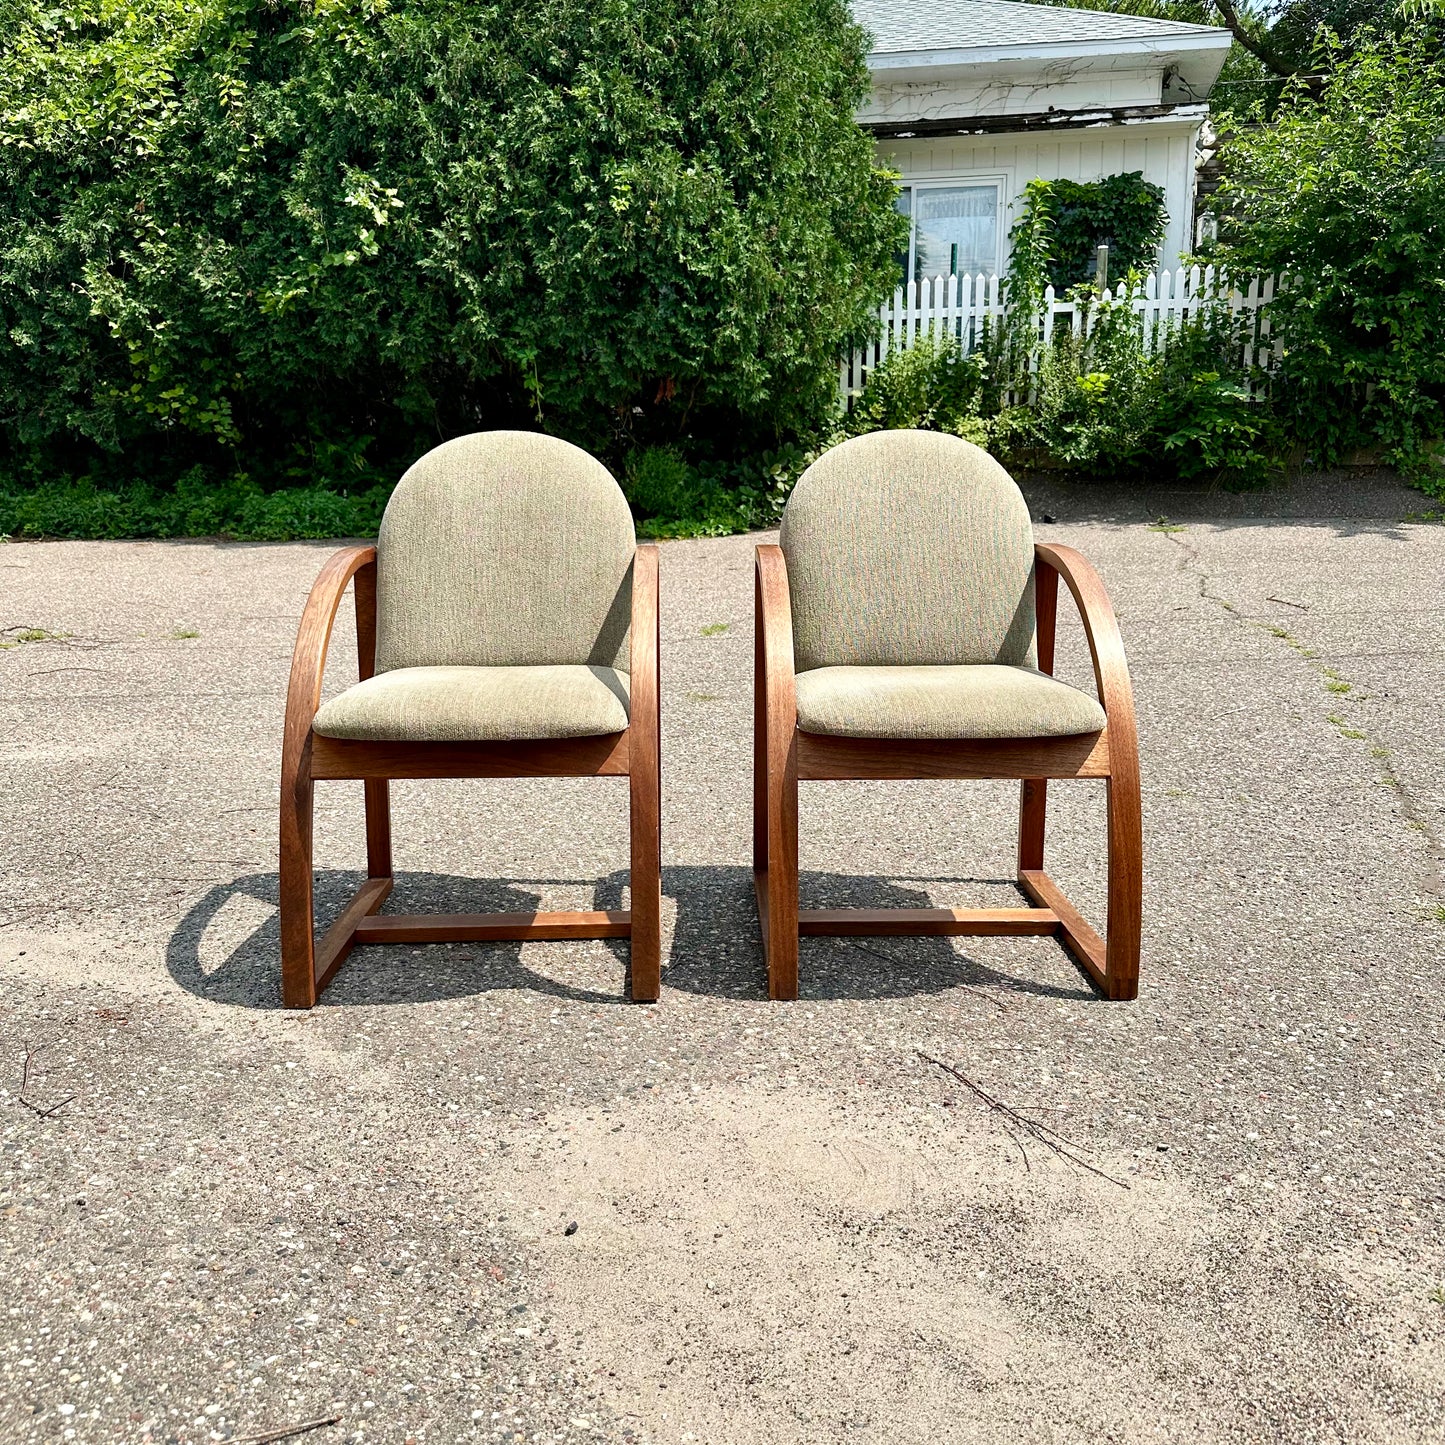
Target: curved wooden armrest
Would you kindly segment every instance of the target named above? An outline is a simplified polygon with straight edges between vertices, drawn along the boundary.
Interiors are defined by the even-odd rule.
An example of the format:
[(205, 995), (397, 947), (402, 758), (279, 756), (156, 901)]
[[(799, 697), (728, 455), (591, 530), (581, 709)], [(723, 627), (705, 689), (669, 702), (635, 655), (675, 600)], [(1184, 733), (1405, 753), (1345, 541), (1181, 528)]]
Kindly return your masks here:
[(759, 702), (768, 721), (769, 733), (776, 729), (787, 735), (796, 728), (795, 668), (790, 594), (785, 557), (779, 545), (765, 544), (756, 548), (755, 631), (755, 659)]
[(356, 606), (360, 677), (365, 680), (374, 670), (376, 606), (376, 550), (374, 546), (344, 548), (326, 562), (312, 587), (301, 618), (290, 671), (283, 750), (283, 777), (295, 775), (309, 738), (313, 719), (319, 707), (324, 670), (335, 617), (348, 583), (356, 579)]
[[(1132, 686), (1125, 651), (1114, 609), (1099, 574), (1079, 551), (1063, 545), (1036, 542), (1036, 561), (1064, 580), (1077, 605), (1091, 653), (1097, 688), (1108, 722), (1108, 729), (1116, 745), (1134, 744), (1136, 732)], [(1045, 598), (1040, 587), (1040, 668), (1052, 672), (1053, 629), (1058, 580), (1050, 577), (1048, 585), (1051, 596)]]
[(660, 627), (659, 585), (660, 555), (657, 545), (643, 545), (636, 548), (633, 570), (630, 646), (629, 709), (629, 727), (636, 737), (650, 730), (655, 744), (658, 732)]

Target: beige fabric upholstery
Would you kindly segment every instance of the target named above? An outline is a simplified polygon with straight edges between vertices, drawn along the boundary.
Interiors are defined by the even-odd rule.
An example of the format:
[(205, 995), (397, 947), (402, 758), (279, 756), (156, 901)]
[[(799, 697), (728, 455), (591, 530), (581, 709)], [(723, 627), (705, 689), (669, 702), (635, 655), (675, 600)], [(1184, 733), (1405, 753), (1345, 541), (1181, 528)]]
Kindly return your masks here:
[(881, 667), (832, 666), (801, 673), (796, 678), (798, 726), (806, 732), (861, 738), (926, 739), (1042, 738), (1095, 732), (1105, 728), (1106, 714), (1094, 698), (1031, 668), (987, 664), (981, 665)]
[(457, 438), (427, 453), (408, 470), (388, 502), (378, 541), (378, 674), (402, 668), (589, 664), (627, 669), (634, 531), (629, 506), (611, 474), (587, 453), (557, 438), (525, 432), (491, 432)]
[(828, 451), (803, 473), (787, 505), (780, 530), (791, 595), (796, 669), (803, 671), (834, 665), (1032, 664), (1035, 660), (1034, 547), (1028, 509), (1014, 481), (985, 451), (958, 438), (938, 433), (894, 429), (854, 438)]
[(392, 670), (357, 684), (321, 707), (313, 722), (314, 731), (328, 737), (374, 741), (439, 741), (452, 742), (567, 738), (615, 733), (628, 727), (628, 675), (609, 667), (590, 665), (498, 667), (421, 667)]

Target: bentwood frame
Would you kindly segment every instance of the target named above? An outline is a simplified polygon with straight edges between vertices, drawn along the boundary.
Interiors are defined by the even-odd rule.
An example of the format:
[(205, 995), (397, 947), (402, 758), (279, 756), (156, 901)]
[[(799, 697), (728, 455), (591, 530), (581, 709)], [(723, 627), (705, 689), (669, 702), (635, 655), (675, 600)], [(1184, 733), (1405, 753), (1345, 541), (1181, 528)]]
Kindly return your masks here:
[[(600, 736), (534, 741), (457, 743), (360, 741), (322, 736), (313, 731), (332, 627), (347, 585), (354, 582), (360, 680), (374, 675), (376, 642), (377, 564), (374, 546), (346, 548), (327, 561), (309, 595), (300, 624), (290, 675), (283, 746), (280, 806), (280, 911), (283, 1001), (287, 1007), (311, 1008), (356, 945), (436, 942), (610, 938), (631, 939), (631, 996), (636, 1001), (656, 1001), (660, 985), (660, 793), (658, 548), (646, 545), (636, 548), (632, 586), (629, 726), (621, 732)], [(380, 915), (378, 911), (393, 888), (389, 779), (626, 776), (630, 784), (631, 909), (613, 911), (438, 915)], [(314, 783), (333, 780), (363, 781), (368, 879), (318, 942), (314, 930), (312, 819)]]
[[(1138, 993), (1142, 891), (1142, 834), (1137, 735), (1131, 683), (1116, 617), (1100, 577), (1081, 554), (1067, 546), (1035, 543), (1038, 668), (1053, 672), (1059, 578), (1069, 587), (1083, 622), (1107, 726), (1097, 733), (1055, 738), (963, 740), (870, 739), (809, 734), (797, 727), (791, 605), (785, 556), (778, 545), (758, 546), (756, 566), (754, 836), (754, 876), (771, 998), (797, 998), (799, 935), (898, 936), (1050, 935), (1059, 937), (1093, 984), (1108, 999), (1132, 1000)], [(1021, 779), (1017, 881), (1033, 907), (1002, 909), (799, 909), (798, 879), (798, 784), (801, 779)], [(1106, 939), (1099, 936), (1044, 870), (1047, 787), (1050, 778), (1105, 779), (1106, 786), (1108, 866)]]

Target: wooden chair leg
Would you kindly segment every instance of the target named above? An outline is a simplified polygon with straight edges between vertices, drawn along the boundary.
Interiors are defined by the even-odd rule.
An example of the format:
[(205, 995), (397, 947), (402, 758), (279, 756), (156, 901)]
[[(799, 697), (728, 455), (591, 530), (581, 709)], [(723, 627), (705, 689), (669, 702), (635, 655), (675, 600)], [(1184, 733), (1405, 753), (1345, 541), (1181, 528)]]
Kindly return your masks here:
[(656, 1002), (660, 993), (661, 943), (660, 797), (660, 769), (655, 746), (644, 746), (633, 760), (630, 781), (631, 840), (630, 881), (631, 944), (630, 949), (631, 998), (637, 1002)]
[[(770, 748), (775, 744), (770, 732), (762, 587), (760, 578), (757, 587), (755, 635), (753, 761), (753, 868), (755, 879), (759, 884), (759, 907), (765, 906), (760, 882), (768, 871), (770, 800)], [(767, 931), (764, 923), (763, 940), (765, 951), (767, 946)]]
[(283, 1004), (289, 1008), (311, 1008), (316, 1002), (312, 843), (313, 784), (309, 776), (299, 776), (282, 789), (280, 821), (279, 899)]
[(798, 777), (795, 734), (785, 741), (772, 738), (767, 761), (767, 863), (765, 885), (766, 897), (762, 923), (769, 978), (769, 997), (776, 1000), (794, 1000), (798, 997), (799, 905)]
[(369, 878), (390, 878), (393, 874), (391, 846), (391, 824), (389, 798), (389, 779), (372, 779), (363, 781), (368, 870)]
[(1125, 776), (1111, 776), (1107, 784), (1108, 835), (1108, 881), (1105, 950), (1105, 994), (1112, 1000), (1132, 1000), (1138, 996), (1142, 922), (1142, 834), (1141, 801), (1137, 770), (1132, 768)]
[(1026, 779), (1021, 782), (1020, 799), (1020, 820), (1018, 850), (1018, 870), (1042, 870), (1044, 866), (1044, 850), (1047, 804), (1047, 779)]
[(755, 689), (753, 783), (753, 868), (755, 879), (760, 879), (767, 871), (769, 836), (768, 742), (766, 700), (761, 663), (759, 661)]

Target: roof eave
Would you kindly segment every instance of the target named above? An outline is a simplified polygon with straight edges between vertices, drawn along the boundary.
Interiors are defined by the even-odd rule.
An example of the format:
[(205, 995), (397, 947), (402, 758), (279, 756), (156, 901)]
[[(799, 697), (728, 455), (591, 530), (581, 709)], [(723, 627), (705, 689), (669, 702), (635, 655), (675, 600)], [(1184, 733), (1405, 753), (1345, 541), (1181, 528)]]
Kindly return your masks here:
[(907, 51), (871, 51), (867, 62), (871, 71), (942, 70), (987, 65), (1075, 58), (1109, 58), (1138, 55), (1142, 60), (1182, 52), (1227, 52), (1234, 40), (1229, 31), (1212, 27), (1202, 27), (1163, 34), (1103, 39), (1034, 42)]
[(871, 53), (867, 61), (876, 83), (938, 80), (982, 70), (1015, 71), (1046, 67), (1059, 61), (1075, 61), (1110, 69), (1124, 68), (1132, 62), (1140, 66), (1175, 67), (1197, 98), (1205, 99), (1222, 69), (1233, 40), (1229, 31), (1212, 27), (1184, 28), (1169, 33), (1104, 39), (1018, 43)]

